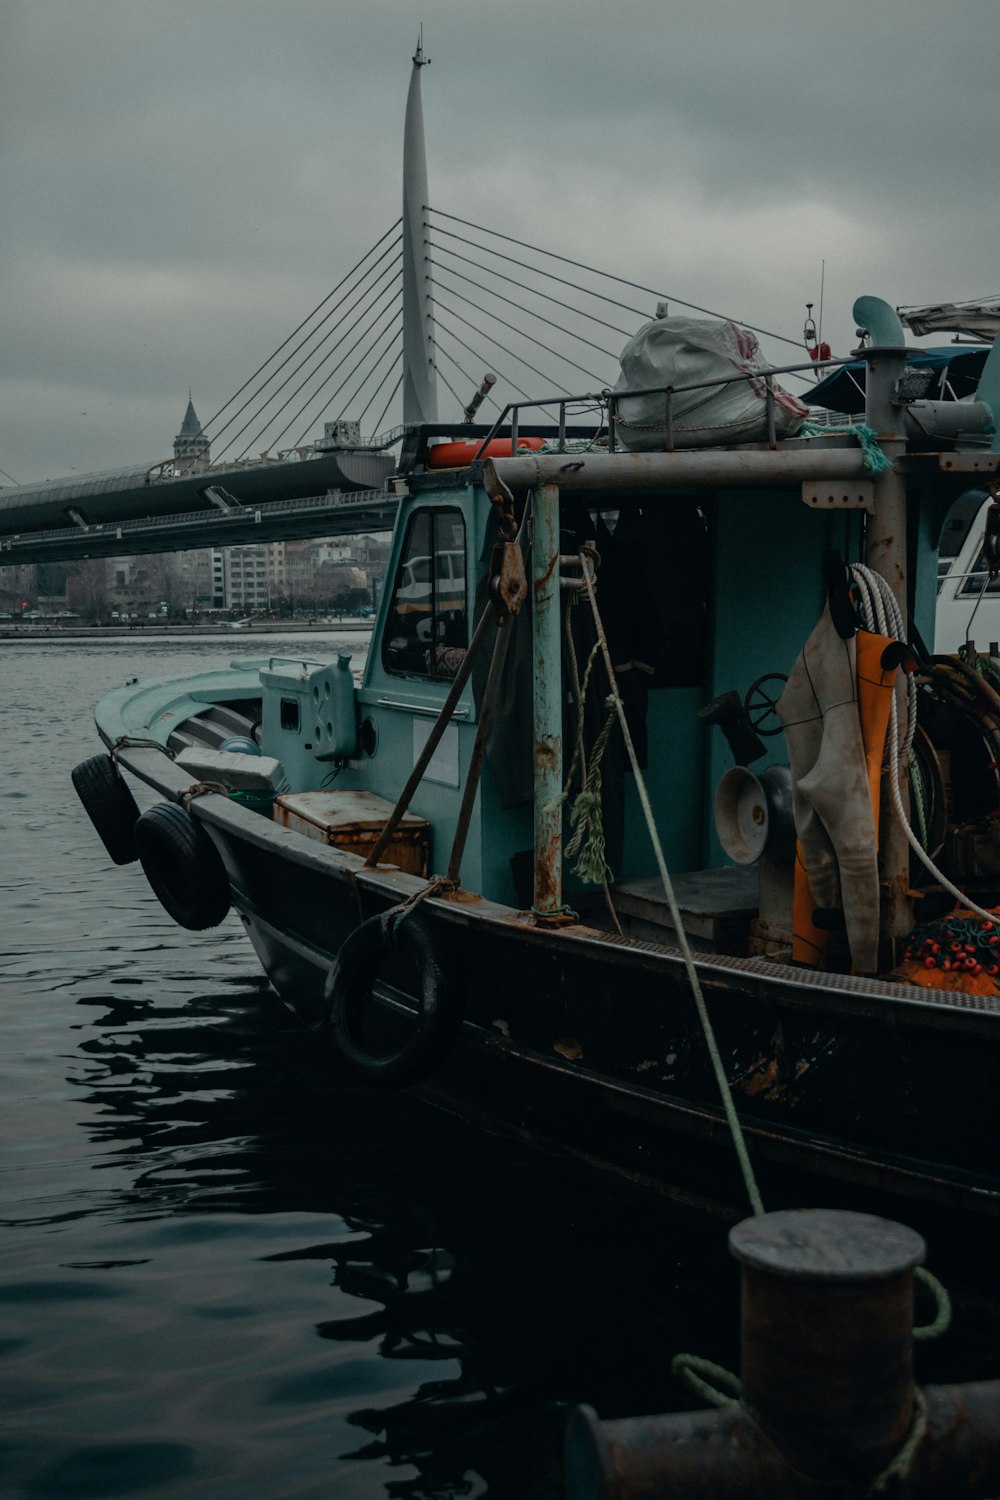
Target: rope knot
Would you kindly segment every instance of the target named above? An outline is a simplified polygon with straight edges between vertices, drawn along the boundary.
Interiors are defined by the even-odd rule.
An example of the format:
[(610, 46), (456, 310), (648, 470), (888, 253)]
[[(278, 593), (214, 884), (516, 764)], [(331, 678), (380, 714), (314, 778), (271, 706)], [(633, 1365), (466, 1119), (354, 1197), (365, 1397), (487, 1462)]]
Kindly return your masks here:
[(218, 794), (228, 798), (230, 794), (230, 788), (221, 782), (208, 780), (195, 782), (187, 788), (179, 792), (178, 801), (183, 805), (197, 797), (208, 794)]
[(424, 900), (433, 895), (446, 895), (459, 889), (458, 882), (443, 875), (435, 875), (428, 880), (426, 884), (410, 896), (383, 914), (382, 919), (383, 930), (388, 940), (394, 945), (394, 936), (398, 925), (410, 915)]

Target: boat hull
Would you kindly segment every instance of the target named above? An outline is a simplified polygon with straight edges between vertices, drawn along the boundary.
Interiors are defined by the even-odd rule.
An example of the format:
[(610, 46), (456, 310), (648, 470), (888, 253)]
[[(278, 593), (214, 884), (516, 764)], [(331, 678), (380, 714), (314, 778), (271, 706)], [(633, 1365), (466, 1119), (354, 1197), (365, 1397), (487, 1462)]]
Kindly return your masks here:
[[(360, 856), (305, 838), (222, 795), (191, 798), (190, 810), (222, 855), (236, 910), (276, 992), (330, 1050), (332, 1080), (341, 1068), (327, 1020), (324, 990), (335, 957), (360, 923), (422, 895), (419, 918), (461, 998), (464, 1013), (458, 1041), (442, 1065), (413, 1086), (421, 1096), (482, 1126), (581, 1158), (683, 1200), (739, 1216), (748, 1204), (682, 954), (675, 947), (608, 934), (579, 923), (542, 926), (530, 915), (465, 892), (427, 895), (425, 880), (385, 865), (368, 869)], [(696, 953), (694, 962), (765, 1204), (838, 1201), (884, 1208), (887, 1199), (1000, 1214), (1000, 1090), (1000, 998), (940, 993), (876, 979), (822, 973), (718, 954)], [(152, 747), (123, 749), (119, 757), (127, 769), (172, 801), (191, 784), (182, 767)], [(404, 987), (385, 998), (388, 1010), (413, 1011)]]
[[(682, 957), (669, 947), (610, 936), (579, 925), (547, 930), (523, 914), (462, 896), (422, 901), (419, 916), (463, 997), (464, 1019), (459, 1041), (445, 1063), (415, 1087), (422, 1096), (478, 1124), (582, 1158), (697, 1205), (740, 1214), (747, 1201)], [(992, 1081), (1000, 1056), (1000, 1017), (994, 1004), (959, 996), (933, 997), (897, 984), (812, 973), (716, 955), (697, 955), (698, 973), (766, 1203), (865, 1194), (1000, 1213), (1000, 1176), (996, 1162), (998, 1109)], [(332, 1070), (339, 1066), (325, 1024), (324, 987), (338, 949), (361, 920), (391, 909), (422, 883), (388, 870), (362, 871), (358, 862), (284, 841), (278, 860), (270, 836), (241, 837), (236, 822), (261, 820), (227, 809), (229, 826), (210, 825), (229, 870), (235, 906), (278, 995), (330, 1045)]]

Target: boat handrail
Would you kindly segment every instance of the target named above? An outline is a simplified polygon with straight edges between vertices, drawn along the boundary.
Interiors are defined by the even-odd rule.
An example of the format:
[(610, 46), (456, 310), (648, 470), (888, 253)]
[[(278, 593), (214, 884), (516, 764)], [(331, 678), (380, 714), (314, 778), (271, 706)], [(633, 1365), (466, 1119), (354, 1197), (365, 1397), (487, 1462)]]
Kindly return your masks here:
[(60, 539), (66, 536), (79, 534), (84, 528), (89, 536), (126, 533), (137, 530), (144, 531), (158, 527), (173, 527), (195, 522), (210, 524), (231, 521), (236, 518), (259, 513), (264, 516), (345, 505), (385, 504), (386, 491), (370, 489), (272, 501), (240, 502), (225, 513), (217, 509), (177, 512), (111, 521), (88, 522), (85, 528), (75, 527), (47, 529), (23, 534), (25, 539), (31, 542)]
[(616, 452), (616, 415), (619, 401), (635, 397), (662, 394), (664, 398), (668, 452), (673, 450), (672, 403), (674, 395), (753, 381), (764, 382), (769, 446), (775, 446), (773, 376), (807, 371), (814, 373), (821, 368), (837, 368), (857, 362), (857, 353), (851, 356), (827, 358), (780, 366), (768, 366), (748, 371), (735, 370), (732, 374), (684, 384), (669, 384), (623, 390), (605, 390), (558, 397), (536, 398), (507, 403), (481, 442), (474, 458), (481, 458), (508, 418), (511, 429), (512, 452), (516, 453), (520, 415), (523, 410), (558, 406), (558, 452), (566, 452), (566, 414), (569, 407), (582, 404), (598, 404), (602, 411), (607, 413), (608, 451)]

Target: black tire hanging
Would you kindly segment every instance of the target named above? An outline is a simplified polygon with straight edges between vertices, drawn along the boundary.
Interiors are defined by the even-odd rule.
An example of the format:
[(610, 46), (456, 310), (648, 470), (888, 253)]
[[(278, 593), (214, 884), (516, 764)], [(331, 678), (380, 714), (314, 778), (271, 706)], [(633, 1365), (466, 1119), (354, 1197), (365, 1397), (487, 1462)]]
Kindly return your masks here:
[(150, 885), (161, 904), (174, 921), (188, 930), (202, 930), (220, 925), (231, 907), (231, 890), (222, 860), (210, 837), (181, 805), (162, 802), (141, 815), (135, 827), (135, 838), (139, 858)]
[[(368, 919), (351, 934), (342, 947), (326, 983), (325, 994), (335, 1045), (351, 1072), (370, 1084), (382, 1087), (404, 1087), (417, 1082), (432, 1072), (451, 1051), (462, 1023), (462, 1000), (440, 957), (428, 925), (417, 915), (408, 914), (401, 920), (383, 916)], [(396, 951), (411, 961), (417, 969), (420, 989), (418, 1007), (407, 1036), (397, 1048), (387, 1053), (372, 1053), (359, 1040), (360, 1021), (373, 999), (378, 975), (385, 961)]]
[(136, 802), (118, 767), (108, 755), (97, 755), (78, 764), (71, 772), (71, 779), (82, 804), (113, 862), (119, 866), (134, 862), (138, 857), (135, 835), (135, 827), (140, 815)]

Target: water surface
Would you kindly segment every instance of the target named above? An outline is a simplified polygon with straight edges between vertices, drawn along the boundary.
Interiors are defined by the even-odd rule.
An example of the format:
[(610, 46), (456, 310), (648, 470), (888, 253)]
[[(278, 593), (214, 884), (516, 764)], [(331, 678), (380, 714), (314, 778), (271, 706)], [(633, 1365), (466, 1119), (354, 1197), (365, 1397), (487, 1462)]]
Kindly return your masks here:
[[(588, 1401), (609, 1417), (686, 1405), (668, 1374), (672, 1353), (692, 1349), (733, 1366), (738, 1358), (736, 1279), (725, 1253), (725, 1231), (561, 1161), (482, 1136), (408, 1098), (333, 1085), (313, 1042), (273, 996), (235, 917), (210, 934), (189, 934), (170, 923), (136, 867), (112, 867), (70, 787), (70, 767), (100, 748), (89, 714), (93, 701), (128, 678), (207, 670), (239, 656), (296, 649), (288, 636), (196, 642), (134, 640), (0, 645), (0, 910), (2, 914), (0, 1092), (0, 1297), (0, 1394), (6, 1413), (0, 1458), (2, 1493), (28, 1497), (350, 1497), (548, 1497), (558, 1495), (558, 1443), (567, 1403)], [(959, 1333), (930, 1358), (929, 1378), (970, 1378), (1000, 1371), (992, 1278), (984, 1273), (959, 1300)], [(363, 650), (356, 636), (328, 636), (326, 647)]]

